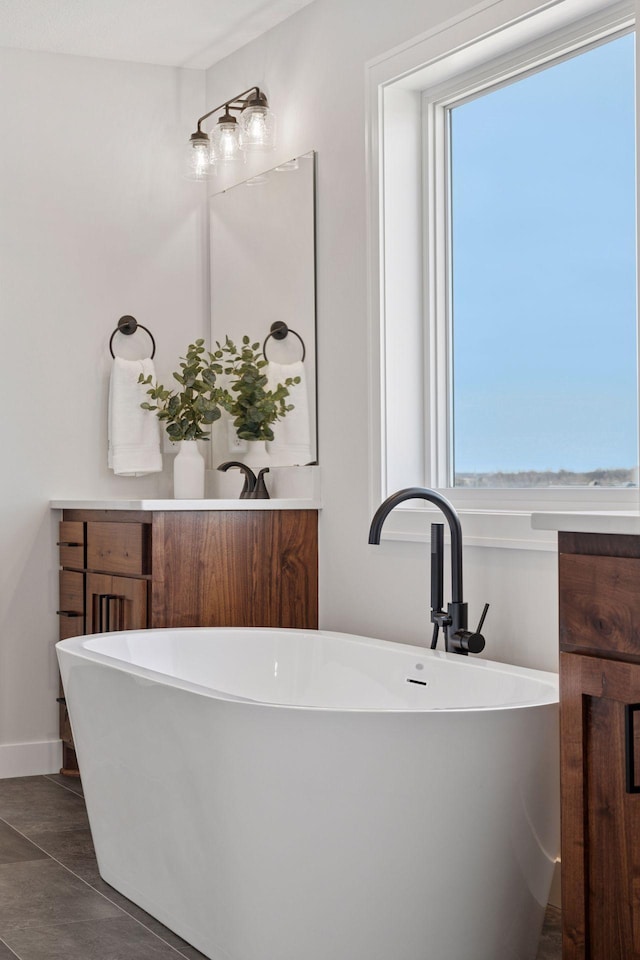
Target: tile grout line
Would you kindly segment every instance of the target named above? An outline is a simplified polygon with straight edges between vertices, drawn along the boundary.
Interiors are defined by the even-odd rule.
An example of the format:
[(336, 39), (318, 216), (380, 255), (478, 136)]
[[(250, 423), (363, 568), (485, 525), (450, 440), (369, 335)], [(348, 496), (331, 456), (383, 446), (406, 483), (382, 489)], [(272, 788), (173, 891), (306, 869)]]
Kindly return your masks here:
[[(10, 823), (4, 818), (0, 816), (0, 822), (8, 826), (13, 830), (38, 849), (45, 853), (46, 857), (59, 865), (66, 871), (86, 885), (96, 894), (100, 896), (126, 916), (137, 923), (172, 950), (179, 956), (184, 958), (184, 960), (189, 960), (183, 953), (171, 944), (160, 935), (107, 896), (102, 891), (98, 890), (82, 877), (77, 874), (54, 856), (49, 853), (40, 845)], [(20, 960), (19, 955), (16, 954), (8, 944), (5, 944), (14, 954)], [(73, 922), (96, 922), (94, 921), (70, 921)], [(107, 920), (116, 918), (102, 918)], [(82, 801), (83, 798), (76, 794)], [(4, 942), (0, 936), (0, 942)], [(38, 862), (36, 861), (24, 861), (27, 862)]]
[(16, 953), (6, 942), (1, 936), (0, 938), (0, 943), (8, 949), (13, 956), (17, 958), (17, 960), (22, 960), (22, 959), (19, 954)]
[(62, 789), (74, 795), (84, 799), (84, 794), (75, 790), (74, 790), (58, 780), (54, 779), (51, 775), (43, 775), (46, 780), (58, 786)]

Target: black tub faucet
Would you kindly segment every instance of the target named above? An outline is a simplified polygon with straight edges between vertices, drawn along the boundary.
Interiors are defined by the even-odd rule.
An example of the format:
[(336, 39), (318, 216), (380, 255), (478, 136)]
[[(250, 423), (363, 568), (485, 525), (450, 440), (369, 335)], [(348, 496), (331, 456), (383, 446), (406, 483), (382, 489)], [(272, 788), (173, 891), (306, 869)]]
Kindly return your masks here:
[(467, 605), (463, 600), (462, 574), (463, 566), (462, 533), (460, 521), (452, 504), (438, 492), (426, 488), (413, 487), (403, 489), (388, 497), (377, 510), (371, 522), (368, 543), (379, 544), (383, 525), (389, 513), (399, 504), (409, 499), (421, 499), (432, 503), (440, 509), (448, 522), (451, 538), (451, 574), (452, 598), (445, 613), (443, 606), (443, 555), (444, 541), (442, 524), (431, 524), (431, 622), (435, 625), (431, 646), (436, 647), (439, 627), (443, 629), (446, 651), (463, 654), (478, 653), (484, 649), (485, 641), (480, 632), (490, 604), (485, 605), (477, 630), (472, 632), (467, 629), (468, 619)]

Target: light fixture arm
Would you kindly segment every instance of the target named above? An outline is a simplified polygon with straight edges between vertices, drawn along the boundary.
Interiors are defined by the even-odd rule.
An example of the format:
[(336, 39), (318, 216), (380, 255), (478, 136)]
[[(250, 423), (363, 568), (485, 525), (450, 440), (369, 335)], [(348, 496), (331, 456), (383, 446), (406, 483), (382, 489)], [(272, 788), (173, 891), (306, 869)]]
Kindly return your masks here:
[[(266, 101), (266, 97), (256, 85), (244, 91), (240, 94), (214, 108), (198, 119), (197, 124), (197, 132), (202, 134), (201, 124), (212, 115), (224, 109), (227, 113), (230, 109), (242, 111), (251, 99), (259, 99)], [(249, 94), (255, 91), (255, 98), (243, 99)]]

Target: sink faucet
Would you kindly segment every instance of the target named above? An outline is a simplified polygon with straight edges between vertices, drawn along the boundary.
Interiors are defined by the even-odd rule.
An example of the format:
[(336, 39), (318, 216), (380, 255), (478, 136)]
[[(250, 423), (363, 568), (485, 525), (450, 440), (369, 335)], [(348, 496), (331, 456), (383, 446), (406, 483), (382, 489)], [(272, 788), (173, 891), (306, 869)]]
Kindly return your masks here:
[(240, 495), (240, 499), (248, 499), (255, 490), (257, 479), (253, 471), (246, 465), (238, 461), (227, 461), (218, 465), (217, 469), (224, 472), (231, 468), (237, 468), (242, 472), (244, 479), (243, 486)]
[(231, 468), (238, 468), (242, 473), (244, 477), (244, 482), (240, 495), (240, 499), (271, 499), (265, 484), (264, 475), (269, 472), (269, 466), (260, 470), (257, 476), (246, 464), (238, 461), (228, 461), (219, 465), (217, 469), (224, 472)]
[(377, 510), (371, 522), (368, 543), (379, 544), (383, 525), (389, 513), (399, 504), (409, 499), (422, 499), (436, 505), (444, 515), (448, 523), (451, 537), (451, 578), (452, 598), (445, 613), (443, 607), (443, 555), (444, 541), (442, 524), (432, 524), (431, 529), (431, 622), (435, 625), (431, 647), (436, 648), (439, 628), (443, 629), (446, 651), (465, 655), (483, 651), (485, 644), (484, 636), (480, 633), (490, 604), (486, 603), (477, 628), (474, 632), (467, 630), (468, 615), (467, 604), (463, 601), (462, 570), (462, 533), (460, 521), (452, 504), (438, 492), (426, 488), (413, 487), (403, 489), (388, 497)]

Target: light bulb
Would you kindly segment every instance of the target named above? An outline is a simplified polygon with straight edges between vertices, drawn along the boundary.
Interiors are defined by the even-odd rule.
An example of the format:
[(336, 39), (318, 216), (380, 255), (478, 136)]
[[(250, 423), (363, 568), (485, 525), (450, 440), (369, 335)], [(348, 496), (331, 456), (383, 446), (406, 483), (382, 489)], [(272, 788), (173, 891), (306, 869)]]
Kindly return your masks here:
[(193, 180), (205, 180), (210, 179), (214, 171), (212, 166), (211, 155), (211, 147), (208, 135), (200, 133), (192, 135), (187, 145), (185, 178)]
[(268, 150), (272, 149), (275, 144), (275, 117), (266, 104), (262, 103), (255, 103), (244, 108), (240, 117), (241, 137), (241, 145), (243, 150), (250, 152)]
[(216, 162), (228, 163), (234, 160), (239, 152), (240, 145), (239, 138), (238, 125), (236, 119), (228, 114), (225, 114), (218, 122), (211, 135), (212, 145), (212, 154)]

